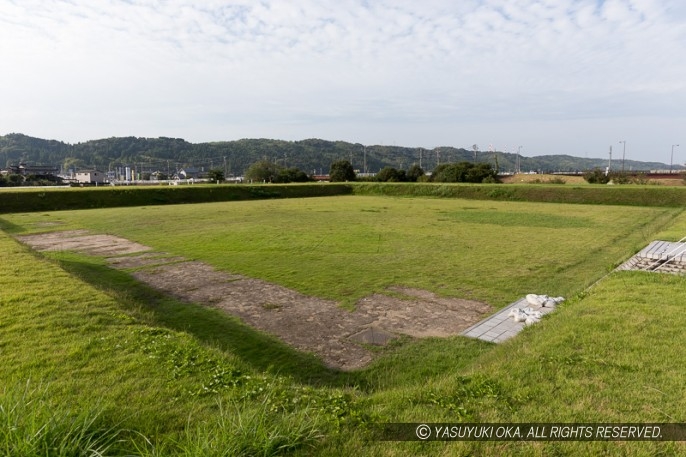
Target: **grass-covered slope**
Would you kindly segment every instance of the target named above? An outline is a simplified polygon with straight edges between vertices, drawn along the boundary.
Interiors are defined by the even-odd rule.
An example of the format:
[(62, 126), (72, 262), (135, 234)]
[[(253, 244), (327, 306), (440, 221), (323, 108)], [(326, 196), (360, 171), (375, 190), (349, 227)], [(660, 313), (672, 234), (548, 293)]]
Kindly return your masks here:
[[(64, 269), (54, 262), (35, 257), (4, 234), (0, 233), (0, 299), (0, 454), (17, 456), (92, 455), (95, 451), (108, 455), (271, 455), (313, 446), (326, 433), (334, 433), (347, 421), (359, 420), (352, 395), (336, 388), (318, 388), (269, 370), (287, 355), (316, 378), (318, 363), (309, 357), (299, 355), (270, 338), (262, 336), (223, 314), (178, 303), (117, 276), (100, 277), (97, 286), (86, 282), (99, 266), (69, 255), (60, 256)], [(232, 349), (230, 341), (241, 339)], [(274, 365), (265, 364), (269, 357)]]
[(682, 187), (621, 185), (610, 186), (606, 185), (595, 185), (495, 184), (442, 184), (436, 183), (424, 184), (402, 183), (362, 183), (352, 187), (356, 195), (412, 196), (419, 197), (458, 198), (481, 200), (586, 204), (641, 206), (683, 207), (686, 203), (686, 188)]
[(71, 188), (0, 188), (0, 214), (20, 212), (52, 211), (179, 204), (291, 198), (321, 197), (353, 194), (358, 195), (453, 198), (477, 200), (588, 204), (666, 207), (683, 207), (686, 203), (686, 187), (648, 186), (564, 185), (469, 184), (409, 183), (308, 183), (283, 185), (275, 184), (256, 185), (238, 184), (203, 184), (172, 186), (168, 185)]
[(153, 205), (161, 205), (283, 198), (300, 198), (350, 194), (352, 190), (349, 185), (341, 184), (313, 184), (274, 185), (245, 185), (227, 184), (223, 185), (203, 184), (171, 186), (166, 185), (146, 186), (125, 186), (111, 187), (107, 186), (78, 188), (0, 188), (0, 214), (19, 212), (51, 211)]
[[(391, 422), (414, 422), (580, 423), (683, 423), (686, 419), (686, 388), (683, 381), (686, 358), (682, 348), (686, 341), (682, 330), (686, 324), (686, 278), (648, 273), (622, 272), (611, 274), (584, 296), (573, 299), (537, 325), (526, 330), (514, 339), (474, 356), (474, 348), (462, 348), (457, 340), (425, 345), (413, 355), (407, 352), (395, 359), (396, 365), (385, 361), (369, 372), (382, 376), (382, 366), (402, 380), (374, 391), (370, 398), (379, 415)], [(351, 439), (346, 444), (345, 455), (437, 455), (442, 456), (487, 455), (491, 456), (510, 455), (542, 456), (553, 455), (614, 455), (621, 456), (684, 455), (686, 448), (682, 442), (591, 442), (385, 443), (361, 443)], [(467, 366), (459, 362), (465, 350), (472, 356)], [(336, 455), (336, 451), (330, 448), (329, 455)]]

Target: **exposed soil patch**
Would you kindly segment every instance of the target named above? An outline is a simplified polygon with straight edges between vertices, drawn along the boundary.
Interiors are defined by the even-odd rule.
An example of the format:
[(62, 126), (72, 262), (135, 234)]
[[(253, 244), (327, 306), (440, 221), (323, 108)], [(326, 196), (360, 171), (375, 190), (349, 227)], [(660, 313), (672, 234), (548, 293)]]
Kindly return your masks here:
[(111, 257), (107, 259), (112, 266), (118, 269), (133, 269), (158, 265), (168, 264), (174, 262), (187, 261), (181, 257), (174, 257), (166, 256), (163, 254), (150, 252), (134, 256)]
[(375, 294), (358, 301), (355, 313), (369, 316), (372, 320), (372, 324), (382, 329), (419, 338), (430, 337), (446, 337), (458, 334), (465, 329), (482, 319), (483, 315), (492, 311), (491, 306), (477, 301), (442, 297), (428, 291), (398, 287), (392, 287), (388, 289), (393, 292), (400, 292), (408, 298), (402, 298), (381, 294)]
[(23, 242), (41, 251), (70, 250), (106, 257), (112, 268), (130, 270), (135, 278), (159, 290), (186, 301), (223, 309), (255, 328), (271, 334), (298, 349), (316, 354), (330, 367), (347, 370), (363, 367), (372, 360), (373, 354), (364, 345), (383, 345), (400, 334), (415, 337), (445, 337), (455, 335), (482, 319), (492, 308), (488, 305), (477, 301), (440, 297), (428, 291), (399, 287), (389, 288), (389, 295), (377, 294), (361, 299), (352, 313), (341, 308), (334, 301), (308, 296), (269, 282), (217, 270), (206, 264), (153, 252), (147, 247), (121, 238), (108, 235), (92, 235), (84, 230), (17, 237)]
[(586, 184), (586, 182), (582, 176), (557, 175), (549, 174), (536, 174), (520, 173), (520, 174), (501, 176), (499, 177), (500, 181), (506, 184), (531, 183), (546, 183), (551, 181), (549, 180), (562, 180), (567, 184)]
[(73, 230), (35, 235), (17, 236), (19, 240), (31, 246), (35, 249), (41, 251), (76, 251), (98, 256), (117, 255), (124, 255), (152, 250), (149, 247), (118, 237), (110, 235), (91, 235), (87, 230)]
[[(530, 183), (548, 183), (551, 181), (563, 180), (567, 184), (577, 185), (582, 184), (587, 184), (582, 175), (573, 176), (569, 175), (543, 174), (535, 174), (521, 173), (516, 175), (498, 176), (501, 182), (507, 184)], [(650, 174), (646, 176), (647, 184), (670, 186), (684, 186), (685, 183), (682, 174), (676, 174), (671, 175), (663, 174)]]
[(47, 221), (43, 222), (37, 222), (33, 224), (34, 226), (39, 227), (51, 227), (56, 226), (63, 225), (63, 222), (56, 221), (54, 222), (50, 221)]

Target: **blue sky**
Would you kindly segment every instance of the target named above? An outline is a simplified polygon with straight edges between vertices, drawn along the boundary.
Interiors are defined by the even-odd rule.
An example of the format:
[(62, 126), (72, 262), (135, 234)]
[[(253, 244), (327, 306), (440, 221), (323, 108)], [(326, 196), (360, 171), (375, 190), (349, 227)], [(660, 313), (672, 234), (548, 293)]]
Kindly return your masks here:
[(523, 155), (568, 154), (583, 157), (606, 157), (612, 145), (614, 158), (621, 154), (626, 140), (626, 159), (669, 162), (672, 144), (684, 144), (675, 148), (674, 163), (686, 162), (686, 3), (682, 0), (302, 0), (294, 1), (150, 0), (0, 0), (0, 134), (14, 132), (72, 142), (115, 136), (178, 137), (197, 142), (257, 138), (296, 140), (311, 138), (427, 148), (446, 146), (514, 151), (521, 145)]

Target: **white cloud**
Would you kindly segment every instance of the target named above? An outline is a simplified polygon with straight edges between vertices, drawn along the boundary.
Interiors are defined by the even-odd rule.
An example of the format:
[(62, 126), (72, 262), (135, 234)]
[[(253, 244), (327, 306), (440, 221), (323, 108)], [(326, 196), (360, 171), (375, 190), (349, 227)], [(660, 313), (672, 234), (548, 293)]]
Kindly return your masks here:
[[(175, 136), (197, 141), (255, 137), (346, 139), (366, 143), (386, 142), (427, 147), (438, 145), (471, 146), (479, 135), (492, 137), (480, 143), (519, 142), (517, 135), (526, 140), (530, 154), (579, 153), (590, 141), (604, 145), (608, 140), (593, 125), (625, 125), (627, 142), (652, 144), (657, 140), (648, 129), (638, 129), (629, 119), (649, 117), (676, 128), (667, 142), (678, 142), (686, 97), (686, 9), (676, 0), (543, 0), (423, 1), (301, 0), (297, 1), (81, 0), (0, 0), (0, 95), (4, 104), (0, 117), (5, 132), (15, 131), (73, 141), (116, 135)], [(538, 126), (546, 125), (547, 131), (569, 132), (564, 150)], [(648, 149), (634, 151), (647, 161), (651, 154)]]

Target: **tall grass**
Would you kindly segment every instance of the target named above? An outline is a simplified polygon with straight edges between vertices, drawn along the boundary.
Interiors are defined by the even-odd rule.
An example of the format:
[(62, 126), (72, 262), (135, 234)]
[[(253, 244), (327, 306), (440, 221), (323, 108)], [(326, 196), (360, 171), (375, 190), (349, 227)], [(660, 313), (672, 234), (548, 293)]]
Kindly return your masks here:
[(161, 457), (170, 455), (186, 457), (204, 456), (211, 457), (234, 457), (263, 456), (268, 457), (282, 455), (298, 450), (312, 450), (324, 435), (314, 426), (318, 421), (310, 416), (317, 412), (307, 408), (294, 412), (285, 418), (278, 418), (271, 414), (269, 402), (262, 401), (257, 403), (232, 403), (226, 407), (220, 403), (217, 415), (210, 421), (195, 422), (190, 417), (186, 428), (177, 437), (156, 443), (149, 440), (135, 442), (135, 453), (143, 457)]
[(42, 386), (32, 387), (28, 381), (25, 386), (4, 387), (0, 399), (0, 454), (8, 456), (37, 457), (47, 456), (54, 457), (127, 455), (154, 456), (277, 456), (299, 449), (312, 448), (323, 438), (323, 432), (318, 429), (317, 409), (306, 407), (292, 412), (285, 416), (272, 414), (273, 405), (267, 397), (258, 402), (240, 401), (231, 401), (226, 408), (220, 401), (217, 414), (211, 418), (197, 421), (190, 417), (183, 431), (162, 441), (155, 442), (141, 433), (123, 429), (117, 424), (107, 425), (102, 412), (96, 408), (81, 410), (70, 410), (67, 405), (50, 405), (51, 397), (49, 390)]
[(0, 453), (7, 456), (53, 456), (57, 457), (80, 456), (103, 456), (121, 452), (119, 447), (122, 433), (116, 426), (104, 424), (101, 412), (95, 408), (71, 410), (67, 405), (50, 405), (51, 396), (46, 387), (42, 386), (33, 387), (29, 381), (23, 386), (4, 386), (0, 392)]

